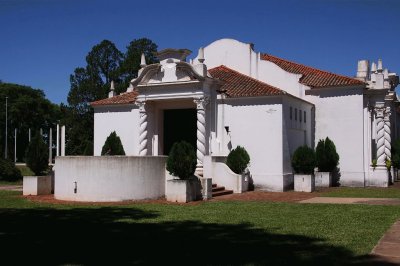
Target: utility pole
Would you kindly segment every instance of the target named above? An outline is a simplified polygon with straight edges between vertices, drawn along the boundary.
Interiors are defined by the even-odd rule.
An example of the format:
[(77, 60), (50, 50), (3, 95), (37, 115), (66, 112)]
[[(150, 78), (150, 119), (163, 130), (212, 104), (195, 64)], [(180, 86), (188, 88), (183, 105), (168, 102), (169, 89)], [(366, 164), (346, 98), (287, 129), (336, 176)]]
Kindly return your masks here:
[(14, 145), (14, 163), (16, 163), (17, 159), (17, 128), (15, 128), (14, 133), (14, 140), (15, 138)]
[(5, 123), (6, 121), (5, 136), (5, 159), (7, 159), (7, 152), (8, 148), (7, 146), (8, 142), (7, 137), (8, 139), (8, 131), (7, 133), (8, 129), (8, 98), (6, 95), (6, 119)]

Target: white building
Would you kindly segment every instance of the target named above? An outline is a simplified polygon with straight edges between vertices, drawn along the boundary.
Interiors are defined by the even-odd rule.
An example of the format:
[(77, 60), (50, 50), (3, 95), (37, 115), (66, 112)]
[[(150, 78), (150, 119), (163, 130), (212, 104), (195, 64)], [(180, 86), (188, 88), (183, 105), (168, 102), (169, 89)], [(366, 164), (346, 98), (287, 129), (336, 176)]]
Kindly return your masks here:
[[(191, 62), (186, 62), (186, 58), (191, 52), (187, 50), (166, 49), (158, 53), (160, 63), (147, 65), (143, 57), (138, 78), (134, 79), (125, 93), (115, 96), (112, 89), (109, 98), (94, 102), (94, 155), (100, 155), (102, 147), (108, 135), (114, 130), (119, 135), (127, 155), (166, 155), (174, 141), (185, 139), (197, 148), (198, 170), (201, 174), (204, 156), (227, 155), (231, 149), (239, 145), (246, 148), (251, 158), (250, 169), (256, 188), (274, 191), (283, 191), (293, 187), (293, 174), (290, 159), (295, 149), (301, 145), (315, 146), (319, 139), (328, 137), (334, 141), (340, 156), (340, 184), (347, 186), (361, 186), (376, 185), (377, 180), (387, 178), (385, 160), (391, 158), (391, 140), (396, 139), (400, 132), (397, 127), (396, 96), (394, 90), (400, 78), (382, 67), (382, 60), (370, 67), (368, 60), (359, 61), (356, 78), (346, 77), (288, 61), (271, 55), (254, 51), (253, 45), (230, 39), (220, 39), (199, 50), (198, 56)], [(376, 157), (378, 166), (374, 170), (370, 163)]]

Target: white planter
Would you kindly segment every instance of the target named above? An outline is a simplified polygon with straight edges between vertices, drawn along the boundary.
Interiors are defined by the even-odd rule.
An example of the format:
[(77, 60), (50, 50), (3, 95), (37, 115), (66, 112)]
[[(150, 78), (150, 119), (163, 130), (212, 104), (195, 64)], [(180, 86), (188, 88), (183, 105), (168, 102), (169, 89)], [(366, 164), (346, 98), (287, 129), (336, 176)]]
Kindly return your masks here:
[(366, 183), (367, 186), (376, 187), (388, 187), (389, 185), (390, 176), (386, 166), (378, 166), (374, 168), (370, 168), (368, 181)]
[(167, 201), (184, 203), (201, 199), (201, 182), (197, 179), (181, 180), (179, 179), (167, 180), (166, 197)]
[(52, 180), (51, 176), (24, 176), (23, 179), (23, 195), (44, 195), (51, 194), (52, 188)]
[(294, 177), (294, 190), (298, 192), (313, 192), (315, 189), (315, 176), (313, 175), (295, 174)]
[(330, 172), (315, 172), (315, 187), (331, 187), (332, 185), (332, 173)]

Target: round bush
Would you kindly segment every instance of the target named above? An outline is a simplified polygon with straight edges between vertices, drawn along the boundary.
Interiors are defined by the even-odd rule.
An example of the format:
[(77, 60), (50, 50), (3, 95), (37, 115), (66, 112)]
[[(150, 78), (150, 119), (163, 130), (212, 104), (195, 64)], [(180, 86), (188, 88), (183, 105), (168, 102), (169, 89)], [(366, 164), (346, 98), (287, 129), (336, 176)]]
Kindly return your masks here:
[(314, 150), (307, 146), (302, 146), (298, 148), (297, 148), (294, 153), (292, 159), (292, 166), (296, 174), (313, 174), (316, 163), (315, 154)]
[(178, 177), (181, 179), (186, 179), (190, 178), (194, 174), (196, 167), (197, 159), (195, 150), (192, 145), (184, 141), (179, 142), (175, 142), (172, 147), (167, 160), (167, 165), (166, 167), (170, 174)]
[(107, 138), (104, 145), (103, 144), (101, 155), (125, 155), (125, 152), (119, 136), (117, 135), (115, 131), (113, 131)]
[(245, 148), (241, 147), (242, 146), (238, 146), (230, 152), (227, 158), (227, 163), (226, 163), (231, 170), (235, 173), (238, 174), (242, 174), (248, 166), (250, 162), (250, 157)]
[(339, 162), (339, 156), (337, 152), (336, 153), (336, 148), (333, 142), (327, 137), (325, 140), (319, 140), (319, 141), (316, 148), (316, 163), (319, 171), (322, 172), (331, 172), (335, 170)]
[(14, 163), (9, 160), (4, 159), (0, 159), (0, 178), (1, 180), (10, 181), (16, 181), (22, 179), (22, 176), (20, 171), (15, 167)]

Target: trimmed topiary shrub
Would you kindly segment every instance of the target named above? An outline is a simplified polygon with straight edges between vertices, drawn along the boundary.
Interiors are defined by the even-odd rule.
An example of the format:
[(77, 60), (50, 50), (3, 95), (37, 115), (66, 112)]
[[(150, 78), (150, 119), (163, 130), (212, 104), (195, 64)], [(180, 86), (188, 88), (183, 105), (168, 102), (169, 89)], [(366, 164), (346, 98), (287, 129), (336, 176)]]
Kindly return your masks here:
[(179, 142), (175, 142), (172, 147), (167, 160), (167, 164), (166, 168), (170, 174), (178, 177), (181, 179), (189, 179), (194, 174), (196, 167), (197, 159), (195, 150), (193, 146), (187, 142), (183, 141)]
[(114, 130), (107, 138), (104, 145), (103, 144), (101, 155), (125, 155), (125, 152), (123, 146), (119, 137)]
[(227, 158), (227, 162), (226, 163), (231, 170), (235, 173), (238, 174), (242, 174), (248, 166), (250, 162), (250, 157), (245, 148), (241, 147), (242, 146), (237, 146), (235, 149), (231, 150)]
[(20, 171), (16, 168), (14, 163), (9, 160), (5, 159), (0, 159), (0, 180), (11, 181), (16, 181), (22, 179), (22, 176)]
[(320, 139), (318, 143), (316, 149), (316, 164), (320, 172), (333, 172), (336, 168), (338, 166), (339, 160), (339, 156), (336, 150), (335, 144), (334, 144), (327, 136), (325, 140)]
[(26, 153), (26, 163), (29, 168), (36, 174), (34, 175), (42, 175), (48, 168), (48, 148), (44, 141), (43, 142), (42, 136), (38, 133), (36, 133), (29, 144)]
[(307, 146), (302, 146), (298, 148), (297, 148), (294, 153), (292, 159), (292, 166), (296, 174), (312, 174), (314, 173), (314, 169), (316, 165), (315, 153), (313, 149)]

